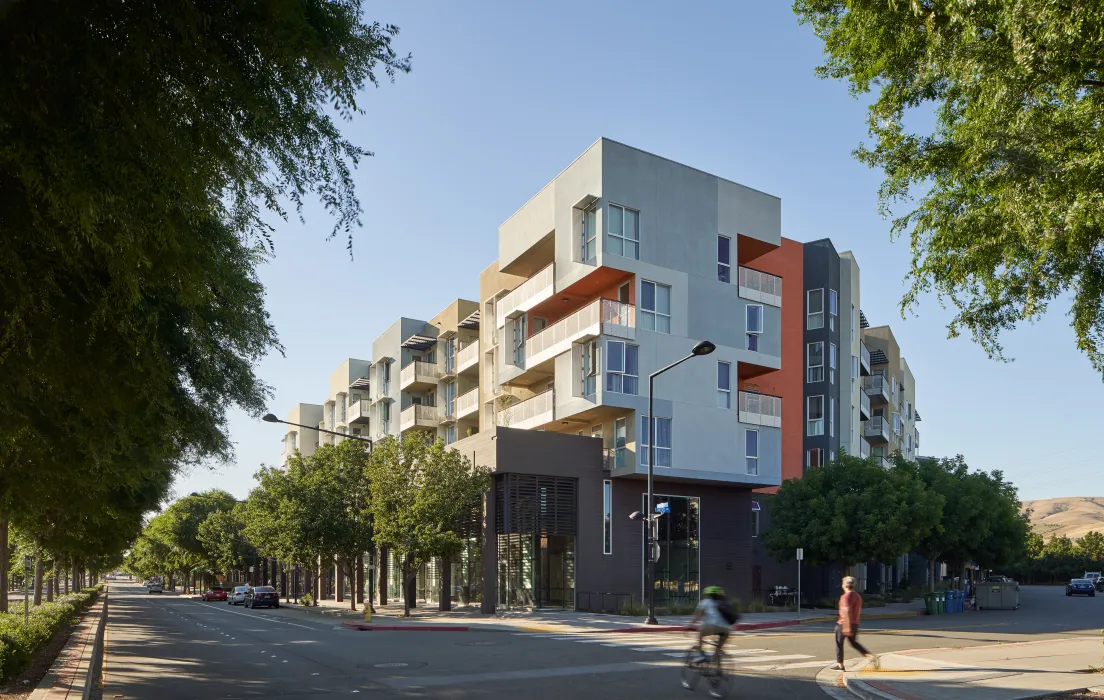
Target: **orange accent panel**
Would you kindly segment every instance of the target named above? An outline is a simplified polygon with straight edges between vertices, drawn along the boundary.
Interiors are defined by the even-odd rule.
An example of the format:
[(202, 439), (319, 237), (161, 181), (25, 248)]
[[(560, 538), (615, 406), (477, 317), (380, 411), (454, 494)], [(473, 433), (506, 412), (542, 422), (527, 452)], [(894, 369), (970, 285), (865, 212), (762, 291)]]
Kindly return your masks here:
[[(783, 283), (781, 325), (781, 368), (753, 378), (739, 380), (739, 389), (755, 389), (762, 393), (780, 396), (783, 400), (782, 451), (782, 480), (799, 478), (804, 474), (803, 426), (804, 422), (803, 341), (803, 244), (783, 237), (781, 246), (756, 258), (752, 268), (782, 277)], [(776, 489), (770, 488), (759, 491), (773, 493)]]

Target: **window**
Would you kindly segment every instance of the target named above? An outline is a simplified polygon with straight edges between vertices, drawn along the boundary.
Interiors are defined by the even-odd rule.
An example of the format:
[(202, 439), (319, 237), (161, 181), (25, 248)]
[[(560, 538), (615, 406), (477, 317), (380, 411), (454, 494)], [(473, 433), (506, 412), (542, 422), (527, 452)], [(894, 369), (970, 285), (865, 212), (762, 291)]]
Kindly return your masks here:
[(892, 419), (893, 431), (895, 435), (901, 435), (901, 417), (899, 413), (892, 413)]
[(856, 377), (858, 377), (860, 373), (859, 366), (859, 356), (852, 356), (851, 371), (851, 384), (853, 390), (856, 381)]
[(639, 259), (639, 212), (614, 204), (608, 204), (609, 221), (606, 252), (612, 254), (628, 258)]
[(910, 401), (906, 400), (905, 405), (906, 403), (906, 412), (907, 420), (912, 421), (913, 415), (912, 405)]
[(390, 401), (385, 400), (381, 404), (381, 419), (385, 422), (389, 422), (391, 418)]
[(454, 424), (446, 427), (445, 442), (446, 445), (454, 443), (456, 440), (456, 425)]
[(834, 426), (834, 408), (835, 400), (830, 397), (828, 402), (829, 430), (829, 437), (835, 437)]
[(647, 281), (642, 281), (641, 286), (640, 319), (642, 329), (665, 333), (670, 333), (671, 316), (670, 303), (671, 288), (665, 285)]
[(852, 305), (851, 312), (851, 322), (850, 326), (851, 334), (851, 341), (852, 345), (855, 341), (856, 335), (856, 328), (858, 325), (857, 318), (856, 309), (854, 305)]
[(836, 290), (829, 290), (829, 312), (831, 316), (838, 316), (838, 294)]
[(756, 304), (749, 304), (746, 308), (746, 321), (747, 349), (751, 351), (758, 351), (758, 342), (759, 336), (763, 331), (763, 306)]
[(809, 343), (807, 347), (807, 363), (808, 367), (807, 378), (807, 383), (813, 383), (823, 381), (824, 377), (824, 356), (823, 358), (824, 344), (822, 340), (814, 343)]
[(760, 528), (760, 511), (754, 508), (751, 511), (751, 517), (750, 530), (752, 538), (756, 538), (759, 536)]
[(731, 387), (730, 383), (731, 369), (731, 364), (727, 362), (718, 362), (717, 371), (717, 404), (719, 408), (731, 408)]
[(823, 328), (824, 324), (823, 301), (823, 289), (807, 290), (807, 330), (814, 330)]
[(834, 380), (837, 363), (837, 347), (835, 343), (829, 343), (829, 381), (834, 384)]
[(332, 429), (336, 425), (335, 414), (335, 402), (329, 402), (329, 428)]
[(620, 341), (608, 340), (606, 351), (606, 391), (634, 395), (638, 394), (638, 347)]
[(339, 394), (340, 400), (339, 398), (340, 412), (340, 422), (345, 423), (347, 419), (347, 413), (346, 397)]
[(607, 555), (612, 554), (612, 482), (609, 480), (603, 480), (603, 553)]
[(391, 378), (391, 371), (390, 369), (391, 365), (391, 361), (385, 361), (383, 369), (384, 379), (385, 384), (390, 382)]
[(807, 436), (819, 436), (824, 434), (824, 396), (820, 395), (807, 397)]
[(746, 473), (749, 475), (758, 475), (758, 466), (759, 430), (745, 430), (745, 453)]
[(906, 435), (906, 443), (907, 447), (906, 450), (906, 454), (911, 454), (912, 448), (912, 434), (910, 433)]
[(292, 451), (298, 450), (297, 436), (297, 432), (290, 432), (289, 435), (291, 439), (291, 447)]
[(811, 468), (824, 466), (824, 452), (822, 448), (814, 448), (807, 451), (806, 466)]
[(718, 277), (719, 281), (727, 283), (731, 282), (731, 239), (725, 236), (718, 236)]
[(594, 396), (596, 392), (597, 360), (597, 341), (590, 341), (580, 346), (581, 360), (581, 387), (582, 395), (586, 397)]
[[(671, 467), (671, 418), (656, 417), (655, 467)], [(646, 466), (648, 462), (649, 443), (648, 416), (642, 416), (641, 423), (641, 464)]]
[(615, 454), (615, 467), (623, 467), (626, 465), (627, 449), (627, 420), (624, 418), (615, 419), (614, 432)]
[(891, 378), (892, 395), (891, 396), (891, 403), (896, 404), (898, 400), (897, 392), (898, 386), (896, 375)]
[(587, 264), (596, 264), (596, 249), (597, 233), (596, 208), (589, 208), (583, 211), (582, 220), (581, 245), (580, 253), (581, 255), (581, 261)]

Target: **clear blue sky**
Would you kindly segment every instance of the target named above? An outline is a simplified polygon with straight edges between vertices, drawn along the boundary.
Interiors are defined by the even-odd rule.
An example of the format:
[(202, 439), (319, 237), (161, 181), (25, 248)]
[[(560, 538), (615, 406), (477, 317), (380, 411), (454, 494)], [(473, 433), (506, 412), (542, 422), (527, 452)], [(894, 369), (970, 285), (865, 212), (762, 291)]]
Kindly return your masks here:
[[(850, 98), (844, 84), (816, 79), (821, 44), (781, 0), (768, 3), (696, 2), (673, 7), (659, 2), (582, 2), (567, 0), (552, 4), (501, 2), (458, 3), (417, 1), (366, 3), (370, 19), (400, 25), (397, 50), (413, 54), (413, 72), (363, 95), (365, 114), (343, 127), (353, 140), (376, 153), (355, 175), (365, 211), (351, 262), (342, 240), (325, 241), (331, 223), (318, 208), (308, 209), (306, 227), (295, 221), (278, 224), (275, 259), (261, 270), (269, 310), (287, 352), (264, 359), (258, 370), (275, 392), (269, 408), (283, 417), (295, 401), (320, 402), (328, 393), (328, 375), (348, 356), (370, 359), (370, 342), (400, 315), (426, 319), (457, 297), (477, 298), (478, 272), (495, 259), (497, 226), (601, 135), (782, 197), (783, 235), (801, 241), (831, 237), (839, 250), (854, 250), (862, 271), (862, 307), (872, 324), (890, 323), (917, 380), (922, 454), (964, 455), (973, 467), (1004, 470), (1025, 499), (1100, 494), (1091, 437), (1099, 427), (1094, 397), (1101, 393), (1101, 380), (1075, 348), (1063, 300), (1044, 321), (1006, 336), (1005, 346), (1015, 363), (992, 363), (969, 339), (946, 340), (947, 312), (932, 298), (904, 321), (897, 309), (909, 260), (908, 241), (892, 242), (875, 206), (880, 175), (853, 160), (851, 150), (866, 137), (864, 104)], [(259, 464), (278, 461), (283, 430), (236, 412), (229, 423), (237, 454), (233, 464), (195, 470), (178, 481), (178, 494), (218, 486), (244, 498)]]

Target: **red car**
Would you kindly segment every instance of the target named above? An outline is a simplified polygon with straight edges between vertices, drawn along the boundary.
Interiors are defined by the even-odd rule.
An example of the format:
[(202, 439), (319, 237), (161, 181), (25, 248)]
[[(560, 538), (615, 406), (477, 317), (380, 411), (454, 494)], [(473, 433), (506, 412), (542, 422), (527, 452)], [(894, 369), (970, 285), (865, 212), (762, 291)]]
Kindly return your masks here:
[(201, 599), (204, 601), (227, 601), (227, 593), (223, 588), (215, 586), (209, 589), (202, 594)]

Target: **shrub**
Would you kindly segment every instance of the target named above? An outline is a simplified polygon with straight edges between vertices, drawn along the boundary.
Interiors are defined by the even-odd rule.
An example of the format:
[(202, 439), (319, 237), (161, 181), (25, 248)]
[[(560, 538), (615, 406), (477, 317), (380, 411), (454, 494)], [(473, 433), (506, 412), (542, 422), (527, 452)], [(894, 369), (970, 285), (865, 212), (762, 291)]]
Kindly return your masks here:
[(23, 671), (37, 652), (60, 630), (74, 621), (74, 617), (88, 608), (98, 595), (100, 588), (95, 587), (61, 596), (57, 601), (32, 607), (25, 623), (22, 611), (0, 614), (0, 682), (7, 682)]
[(300, 605), (307, 607), (313, 606), (314, 602), (313, 596), (308, 593), (299, 597), (299, 601)]
[(635, 617), (646, 615), (648, 611), (647, 606), (634, 600), (621, 605), (617, 614)]
[(759, 600), (752, 600), (747, 607), (747, 612), (752, 613), (761, 613), (767, 611), (767, 606), (763, 601)]

